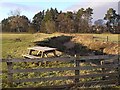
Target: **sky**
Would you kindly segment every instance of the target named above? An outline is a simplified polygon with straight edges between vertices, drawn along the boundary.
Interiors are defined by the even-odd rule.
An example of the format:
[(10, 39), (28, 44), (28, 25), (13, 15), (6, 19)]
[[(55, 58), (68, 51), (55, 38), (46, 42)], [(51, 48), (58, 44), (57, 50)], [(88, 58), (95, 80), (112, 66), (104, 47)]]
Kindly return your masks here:
[(54, 0), (23, 0), (25, 1), (19, 0), (0, 0), (0, 21), (10, 16), (10, 11), (19, 10), (20, 10), (21, 14), (21, 15), (25, 15), (26, 16), (31, 20), (32, 20), (33, 16), (40, 11), (50, 9), (51, 7), (53, 8), (57, 8), (59, 12), (61, 10), (65, 12), (70, 11), (76, 12), (77, 10), (81, 8), (85, 8), (85, 9), (89, 7), (93, 8), (93, 13), (94, 13), (92, 17), (93, 17), (93, 23), (96, 20), (100, 19), (104, 19), (103, 18), (108, 9), (111, 8), (115, 9), (118, 12), (116, 13), (120, 12), (118, 9), (119, 8), (120, 8), (120, 4), (118, 7), (118, 4), (119, 0), (58, 0), (60, 1)]

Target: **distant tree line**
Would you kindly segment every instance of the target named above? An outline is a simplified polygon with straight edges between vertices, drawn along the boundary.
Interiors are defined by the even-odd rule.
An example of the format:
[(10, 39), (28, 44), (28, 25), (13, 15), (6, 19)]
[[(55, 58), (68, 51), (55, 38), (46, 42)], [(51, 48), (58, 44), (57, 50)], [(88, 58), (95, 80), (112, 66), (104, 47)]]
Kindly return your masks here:
[(21, 16), (19, 11), (17, 11), (17, 14), (12, 12), (12, 16), (10, 16), (7, 18), (2, 20), (2, 31), (5, 32), (28, 32), (33, 33), (37, 32), (48, 33), (60, 32), (65, 33), (100, 33), (107, 32), (116, 33), (120, 33), (120, 16), (118, 13), (117, 15), (114, 9), (110, 8), (105, 15), (104, 19), (108, 21), (104, 25), (99, 23), (103, 23), (103, 21), (101, 20), (97, 20), (95, 23), (95, 25), (92, 25), (92, 19), (93, 9), (91, 8), (84, 9), (84, 8), (79, 9), (77, 12), (70, 12), (72, 11), (62, 12), (61, 10), (59, 13), (57, 9), (50, 8), (45, 11), (41, 11), (34, 15), (33, 20), (31, 21), (25, 16), (23, 15)]

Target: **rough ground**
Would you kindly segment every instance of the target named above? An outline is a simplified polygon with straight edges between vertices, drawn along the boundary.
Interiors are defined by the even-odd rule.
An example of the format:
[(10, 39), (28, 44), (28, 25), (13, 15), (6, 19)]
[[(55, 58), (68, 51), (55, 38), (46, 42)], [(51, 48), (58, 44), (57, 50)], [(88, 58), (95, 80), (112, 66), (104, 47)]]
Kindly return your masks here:
[(104, 41), (97, 41), (93, 40), (93, 36), (91, 35), (75, 35), (73, 39), (71, 40), (74, 42), (82, 44), (83, 46), (87, 46), (87, 48), (89, 48), (91, 50), (96, 50), (101, 51), (106, 54), (119, 54), (120, 52), (120, 46), (119, 48), (120, 44), (120, 43), (106, 42), (107, 41), (102, 42)]

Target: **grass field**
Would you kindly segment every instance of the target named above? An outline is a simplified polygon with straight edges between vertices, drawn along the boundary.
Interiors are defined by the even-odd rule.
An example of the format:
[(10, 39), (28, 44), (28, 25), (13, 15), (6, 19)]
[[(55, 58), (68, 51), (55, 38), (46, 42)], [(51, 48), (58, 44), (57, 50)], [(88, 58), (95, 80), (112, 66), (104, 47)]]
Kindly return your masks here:
[(107, 38), (108, 35), (108, 41), (115, 42), (120, 42), (120, 34), (93, 34), (93, 36), (103, 38)]
[[(46, 38), (55, 37), (53, 36), (58, 36), (63, 35), (59, 33), (49, 34), (38, 33), (34, 34), (12, 34), (8, 33), (7, 35), (7, 33), (3, 33), (2, 36), (2, 45), (1, 43), (2, 47), (2, 58), (7, 58), (8, 55), (10, 55), (14, 58), (21, 58), (22, 54), (26, 54), (27, 52), (27, 47), (35, 46), (34, 45), (34, 43), (33, 42), (37, 41), (41, 41), (45, 39)], [(120, 41), (119, 37), (118, 39), (118, 34), (92, 34), (93, 36), (98, 37), (103, 37), (103, 38), (107, 36), (109, 37), (109, 41)], [(80, 34), (83, 35), (92, 35), (90, 34)]]
[(42, 34), (37, 35), (39, 34), (2, 34), (2, 58), (7, 58), (8, 55), (10, 55), (14, 58), (21, 58), (22, 54), (26, 54), (27, 52), (27, 48), (35, 45), (34, 44), (33, 42), (35, 41), (39, 41), (44, 39), (45, 38), (51, 37), (55, 35), (50, 34), (52, 35)]
[[(46, 34), (42, 33), (30, 34), (19, 34), (7, 33), (3, 33), (2, 35), (1, 33), (2, 39), (2, 43), (0, 44), (2, 47), (2, 58), (5, 58), (3, 59), (7, 58), (8, 55), (10, 55), (14, 58), (23, 58), (22, 55), (22, 54), (26, 54), (27, 52), (27, 48), (30, 47), (34, 46), (36, 44), (33, 42), (38, 41), (42, 41), (46, 39), (47, 38), (55, 37), (56, 35), (56, 37), (62, 35), (62, 33)], [(96, 37), (104, 37), (108, 36), (110, 41), (119, 41), (118, 36), (117, 34), (112, 35), (114, 34), (80, 34), (83, 35), (92, 35)], [(59, 75), (61, 74), (58, 72), (51, 72), (53, 73), (49, 72), (51, 73), (39, 74), (38, 72), (38, 76), (41, 77), (43, 77), (51, 74), (52, 76)], [(57, 65), (60, 66), (73, 66), (73, 64), (62, 63), (61, 65)], [(37, 86), (42, 85), (48, 85), (48, 82), (44, 83), (42, 83), (44, 82), (35, 84), (36, 86), (39, 85)], [(27, 66), (23, 64), (18, 64), (17, 66), (25, 68), (29, 66), (29, 65)], [(33, 77), (37, 75), (33, 73), (31, 73), (27, 75), (30, 77)], [(2, 66), (3, 71), (4, 70), (6, 70), (6, 66), (4, 63)], [(23, 83), (15, 87), (21, 87), (25, 85), (23, 84), (27, 85), (25, 84), (25, 83)], [(63, 75), (63, 73), (65, 74), (69, 74), (71, 73), (72, 75), (72, 72), (68, 72), (70, 71), (66, 72), (62, 72)], [(20, 79), (22, 77), (22, 75), (18, 75), (16, 73), (15, 77), (18, 77), (19, 76)], [(1, 76), (5, 79), (7, 76), (5, 75)], [(8, 87), (8, 85), (4, 84), (3, 87)], [(29, 83), (27, 84), (28, 86), (29, 84), (34, 85), (34, 83)], [(59, 82), (54, 82), (56, 83), (60, 83), (63, 81), (57, 81)], [(31, 67), (33, 66), (31, 65), (30, 65)], [(70, 35), (72, 35), (71, 33)], [(63, 83), (65, 83), (64, 81)]]

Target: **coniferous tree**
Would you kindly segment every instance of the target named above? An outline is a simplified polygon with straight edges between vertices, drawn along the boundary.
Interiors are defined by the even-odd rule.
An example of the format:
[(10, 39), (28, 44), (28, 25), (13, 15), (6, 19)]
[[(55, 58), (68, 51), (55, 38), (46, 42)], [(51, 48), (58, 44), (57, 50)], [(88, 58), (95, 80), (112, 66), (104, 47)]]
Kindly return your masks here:
[(56, 21), (56, 20), (58, 13), (57, 9), (50, 8), (52, 9), (49, 10), (48, 8), (47, 11), (45, 13), (42, 23), (41, 31), (43, 32), (50, 33), (56, 32), (56, 26), (57, 28)]
[(107, 11), (107, 15), (106, 13), (104, 19), (107, 20), (107, 26), (110, 32), (113, 33), (120, 33), (119, 25), (120, 23), (120, 15), (116, 13), (116, 11), (112, 8), (111, 8)]
[(44, 9), (41, 13), (41, 10), (39, 13), (35, 14), (35, 17), (34, 15), (32, 23), (36, 31), (40, 31), (41, 23), (44, 17)]
[(11, 32), (10, 27), (10, 25), (8, 21), (8, 17), (7, 19), (3, 19), (1, 22), (2, 26), (2, 32)]

